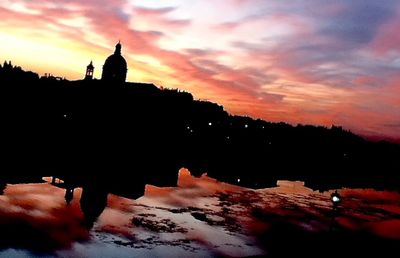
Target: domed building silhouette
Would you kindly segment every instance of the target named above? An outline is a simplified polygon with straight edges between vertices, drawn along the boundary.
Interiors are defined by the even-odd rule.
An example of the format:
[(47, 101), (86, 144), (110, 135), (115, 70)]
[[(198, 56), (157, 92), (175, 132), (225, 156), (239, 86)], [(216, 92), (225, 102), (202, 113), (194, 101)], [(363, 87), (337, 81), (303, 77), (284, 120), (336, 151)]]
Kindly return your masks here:
[(122, 46), (120, 42), (118, 42), (118, 43), (115, 47), (115, 51), (112, 55), (107, 58), (103, 66), (102, 77), (101, 79), (105, 81), (120, 82), (124, 82), (126, 81), (127, 69), (127, 63), (123, 56), (121, 54), (121, 50)]

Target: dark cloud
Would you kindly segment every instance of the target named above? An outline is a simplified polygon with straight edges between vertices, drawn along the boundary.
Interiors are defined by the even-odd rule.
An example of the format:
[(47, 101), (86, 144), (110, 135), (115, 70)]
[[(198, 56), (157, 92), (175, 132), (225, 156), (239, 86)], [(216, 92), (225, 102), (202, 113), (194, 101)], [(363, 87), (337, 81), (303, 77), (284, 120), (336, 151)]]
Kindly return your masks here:
[(259, 43), (251, 43), (244, 41), (235, 41), (230, 44), (235, 47), (240, 48), (247, 50), (254, 51), (258, 51), (262, 52), (267, 51), (266, 45)]
[(339, 40), (346, 43), (350, 46), (356, 47), (360, 45), (367, 44), (374, 38), (379, 27), (395, 15), (394, 1), (373, 1), (358, 0), (354, 1), (338, 1), (338, 3), (343, 5), (339, 12), (326, 16), (326, 12), (323, 17), (319, 17), (320, 24), (318, 33), (329, 37), (333, 40)]
[(262, 100), (266, 101), (270, 103), (274, 103), (281, 102), (284, 98), (286, 96), (279, 94), (275, 94), (264, 92), (260, 93), (259, 92), (259, 97), (263, 99)]
[(223, 51), (211, 49), (207, 49), (191, 48), (187, 48), (186, 50), (185, 48), (185, 53), (192, 56), (204, 57), (211, 56), (223, 53)]
[[(253, 56), (260, 58), (272, 59), (274, 66), (288, 71), (297, 78), (305, 82), (320, 83), (336, 87), (354, 87), (353, 81), (370, 74), (384, 74), (389, 77), (398, 72), (398, 70), (367, 57), (360, 55), (359, 50), (367, 47), (374, 39), (382, 26), (395, 17), (399, 2), (390, 0), (376, 1), (354, 0), (356, 1), (335, 0), (337, 1), (299, 1), (290, 5), (265, 3), (260, 9), (272, 8), (274, 12), (279, 12), (283, 15), (294, 13), (309, 20), (309, 29), (296, 28), (294, 32), (277, 39), (279, 43), (272, 47), (269, 45), (271, 38), (262, 38), (263, 42), (256, 43), (245, 40), (232, 42), (232, 46), (245, 50)], [(385, 84), (382, 77), (382, 84), (368, 79), (363, 82), (377, 86)], [(265, 13), (266, 18), (271, 14)]]
[(384, 124), (385, 127), (387, 127), (395, 129), (400, 129), (400, 122), (396, 122), (398, 123)]
[(135, 7), (135, 13), (138, 15), (156, 15), (156, 16), (160, 15), (164, 15), (176, 10), (176, 7), (175, 7), (154, 8), (136, 7)]

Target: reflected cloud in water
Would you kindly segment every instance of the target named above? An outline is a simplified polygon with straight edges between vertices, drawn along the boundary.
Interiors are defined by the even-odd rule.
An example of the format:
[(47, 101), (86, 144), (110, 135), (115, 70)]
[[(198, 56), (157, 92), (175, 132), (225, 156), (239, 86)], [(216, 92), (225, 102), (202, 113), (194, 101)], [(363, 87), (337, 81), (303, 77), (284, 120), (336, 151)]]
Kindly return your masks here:
[(377, 191), (370, 189), (339, 189), (343, 200), (334, 219), (335, 224), (332, 230), (332, 205), (330, 199), (331, 192), (317, 192), (304, 186), (302, 182), (278, 181), (277, 187), (255, 190), (220, 182), (205, 175), (198, 178), (194, 177), (185, 169), (180, 169), (177, 187), (159, 187), (142, 183), (132, 183), (132, 192), (143, 193), (142, 197), (131, 199), (114, 194), (104, 186), (95, 184), (78, 187), (62, 183), (53, 185), (48, 178), (45, 183), (19, 184), (7, 184), (0, 198), (0, 229), (3, 233), (0, 244), (1, 249), (0, 256), (27, 256), (98, 257), (166, 256), (173, 257), (256, 256), (260, 255), (315, 254), (315, 244), (327, 248), (332, 243), (342, 244), (339, 251), (350, 247), (350, 254), (360, 247), (349, 239), (360, 239), (366, 245), (373, 243), (377, 246), (376, 251), (363, 248), (372, 254), (392, 251), (392, 247), (400, 243), (400, 193)]
[[(65, 202), (63, 189), (60, 189), (47, 184), (19, 184), (17, 185), (8, 185), (4, 192), (0, 197), (0, 228), (3, 235), (0, 239), (1, 248), (5, 248), (10, 247), (28, 249), (36, 252), (47, 252), (59, 249), (71, 247), (74, 242), (85, 241), (89, 239), (89, 233), (82, 226), (83, 215), (77, 202), (67, 207)], [(74, 193), (77, 199), (80, 194), (80, 188)]]

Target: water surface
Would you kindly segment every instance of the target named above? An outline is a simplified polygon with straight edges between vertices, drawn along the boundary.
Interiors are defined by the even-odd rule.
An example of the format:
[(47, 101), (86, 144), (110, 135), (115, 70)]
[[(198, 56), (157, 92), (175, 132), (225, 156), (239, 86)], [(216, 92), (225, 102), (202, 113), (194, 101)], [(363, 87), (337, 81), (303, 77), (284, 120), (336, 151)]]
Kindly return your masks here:
[(58, 257), (215, 257), (278, 256), (292, 254), (317, 256), (318, 252), (316, 246), (330, 248), (330, 252), (376, 255), (399, 251), (400, 237), (400, 194), (396, 192), (380, 191), (369, 189), (340, 189), (343, 200), (338, 209), (334, 211), (330, 199), (331, 192), (320, 193), (308, 188), (301, 182), (278, 181), (278, 187), (255, 190), (223, 183), (206, 176), (198, 178), (191, 176), (189, 171), (182, 169), (179, 173), (178, 187), (159, 187), (151, 185), (143, 186), (144, 195), (136, 199), (131, 199), (110, 193), (98, 186), (69, 189), (64, 189), (65, 185), (61, 183), (51, 184), (51, 179), (47, 178), (41, 183), (7, 184), (0, 198), (0, 229), (2, 233), (0, 240), (0, 256), (7, 257), (39, 256)]

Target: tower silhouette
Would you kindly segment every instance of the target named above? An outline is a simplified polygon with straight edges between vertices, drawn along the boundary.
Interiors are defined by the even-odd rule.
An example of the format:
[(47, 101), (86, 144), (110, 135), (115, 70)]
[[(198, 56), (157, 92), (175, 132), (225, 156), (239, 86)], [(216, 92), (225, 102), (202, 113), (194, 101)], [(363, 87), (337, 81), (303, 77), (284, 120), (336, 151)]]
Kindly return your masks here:
[(92, 80), (93, 78), (94, 67), (92, 61), (91, 61), (89, 65), (87, 67), (85, 76), (85, 80)]

